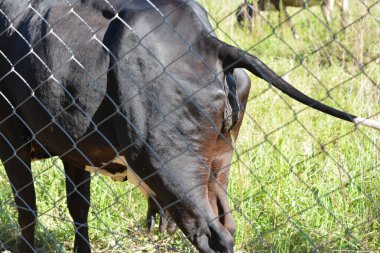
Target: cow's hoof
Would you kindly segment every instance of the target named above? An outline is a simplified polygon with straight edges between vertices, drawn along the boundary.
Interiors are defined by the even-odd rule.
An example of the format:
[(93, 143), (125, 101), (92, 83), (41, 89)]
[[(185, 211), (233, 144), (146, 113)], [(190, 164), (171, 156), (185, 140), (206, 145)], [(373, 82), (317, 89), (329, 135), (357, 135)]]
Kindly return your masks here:
[(160, 224), (159, 229), (160, 233), (164, 233), (164, 231), (167, 231), (170, 235), (174, 233), (175, 232), (177, 228), (176, 224), (172, 221), (170, 220), (168, 211), (165, 211), (165, 213), (160, 215)]
[(155, 215), (151, 215), (153, 216), (147, 217), (146, 223), (148, 231), (149, 232), (150, 232), (154, 229), (155, 225)]
[(173, 222), (169, 222), (168, 226), (166, 230), (167, 230), (168, 234), (172, 235), (177, 229), (177, 227), (175, 223)]

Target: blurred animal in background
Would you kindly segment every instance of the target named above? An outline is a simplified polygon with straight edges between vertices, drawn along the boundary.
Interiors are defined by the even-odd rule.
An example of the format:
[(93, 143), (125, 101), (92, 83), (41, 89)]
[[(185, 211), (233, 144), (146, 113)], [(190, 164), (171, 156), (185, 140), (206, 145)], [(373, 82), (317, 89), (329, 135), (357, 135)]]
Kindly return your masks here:
[[(279, 11), (280, 16), (282, 12), (285, 14), (286, 22), (291, 28), (292, 33), (295, 39), (299, 39), (299, 36), (291, 22), (291, 18), (286, 10), (287, 6), (293, 7), (297, 7), (306, 8), (320, 5), (326, 22), (329, 25), (332, 19), (331, 17), (335, 0), (256, 0), (250, 1), (246, 0), (237, 8), (236, 15), (237, 21), (240, 26), (246, 26), (252, 31), (254, 27), (254, 24), (260, 11)], [(349, 13), (348, 0), (337, 0), (337, 4), (338, 4), (341, 10), (341, 24), (344, 28), (348, 23), (349, 17)]]

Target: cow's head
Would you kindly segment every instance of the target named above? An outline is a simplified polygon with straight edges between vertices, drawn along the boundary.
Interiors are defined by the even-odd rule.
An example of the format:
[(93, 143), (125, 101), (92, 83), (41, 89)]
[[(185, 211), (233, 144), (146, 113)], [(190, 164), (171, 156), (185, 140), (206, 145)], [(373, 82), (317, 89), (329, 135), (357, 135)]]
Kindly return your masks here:
[(205, 11), (195, 3), (190, 1), (142, 1), (130, 1), (123, 6), (117, 6), (118, 12), (113, 14), (111, 8), (101, 12), (111, 21), (103, 41), (110, 58), (110, 65), (108, 93), (120, 107), (120, 115), (116, 130), (121, 147), (125, 147), (123, 153), (132, 169), (144, 180), (155, 193), (158, 203), (170, 212), (171, 217), (196, 247), (202, 252), (233, 252), (233, 225), (230, 218), (227, 223), (223, 217), (229, 210), (225, 192), (220, 209), (209, 201), (209, 182), (214, 181), (213, 187), (219, 187), (225, 191), (226, 182), (217, 182), (216, 174), (225, 172), (214, 166), (216, 153), (220, 151), (220, 141), (228, 142), (226, 151), (231, 153), (230, 132), (239, 120), (240, 103), (237, 97), (236, 83), (232, 75), (234, 70), (230, 68), (225, 72), (225, 63), (220, 57), (220, 47), (214, 43), (214, 37)]

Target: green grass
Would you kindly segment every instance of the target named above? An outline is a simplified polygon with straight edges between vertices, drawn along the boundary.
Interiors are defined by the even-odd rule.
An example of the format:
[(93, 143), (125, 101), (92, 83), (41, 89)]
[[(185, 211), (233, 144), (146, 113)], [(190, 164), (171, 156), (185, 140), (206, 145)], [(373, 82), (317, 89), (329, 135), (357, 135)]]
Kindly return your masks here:
[[(248, 107), (238, 141), (228, 189), (234, 218), (237, 226), (235, 241), (236, 252), (312, 252), (313, 246), (324, 252), (344, 250), (380, 251), (380, 193), (379, 156), (380, 136), (377, 131), (353, 125), (312, 110), (288, 98), (259, 79), (252, 77), (252, 87)], [(380, 110), (380, 66), (376, 60), (379, 56), (380, 26), (359, 1), (351, 1), (351, 25), (341, 32), (337, 7), (334, 13), (335, 19), (329, 31), (317, 18), (323, 19), (320, 8), (314, 7), (297, 14), (292, 19), (301, 39), (296, 42), (286, 24), (278, 27), (277, 13), (264, 14), (270, 25), (263, 20), (253, 33), (239, 27), (235, 24), (234, 11), (241, 1), (225, 1), (199, 0), (211, 14), (218, 36), (223, 40), (244, 49), (257, 56), (303, 92), (327, 104), (359, 116), (379, 118), (377, 114)], [(92, 207), (90, 217), (90, 237), (93, 247), (100, 252), (156, 252), (188, 252), (193, 250), (178, 231), (173, 237), (156, 233), (147, 234), (144, 227), (146, 202), (138, 190), (128, 183), (117, 183), (95, 174), (92, 185)], [(38, 205), (40, 214), (37, 241), (43, 252), (64, 252), (72, 249), (73, 231), (66, 208), (64, 188), (64, 176), (57, 167), (63, 168), (60, 162), (52, 167), (52, 160), (32, 164), (35, 173)], [(17, 218), (10, 187), (4, 174), (4, 170), (0, 167), (0, 219), (1, 223), (0, 240), (12, 248), (17, 248), (18, 241)], [(380, 17), (380, 3), (370, 9), (373, 16)], [(300, 9), (288, 8), (292, 15)], [(377, 1), (367, 1), (368, 7)]]

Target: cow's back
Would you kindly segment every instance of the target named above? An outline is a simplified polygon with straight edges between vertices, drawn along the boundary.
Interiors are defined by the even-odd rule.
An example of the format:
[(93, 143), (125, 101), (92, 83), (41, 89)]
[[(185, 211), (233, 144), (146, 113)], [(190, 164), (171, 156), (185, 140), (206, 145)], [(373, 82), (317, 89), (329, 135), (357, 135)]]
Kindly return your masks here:
[[(30, 8), (26, 0), (13, 1), (3, 1), (0, 6), (2, 11), (0, 15), (1, 25), (0, 49), (2, 53), (0, 57), (1, 93), (16, 110), (31, 132), (35, 134), (40, 143), (44, 143), (51, 154), (59, 154), (66, 153), (76, 145), (77, 140), (92, 131), (87, 137), (90, 143), (99, 143), (103, 150), (97, 150), (96, 146), (89, 148), (94, 153), (104, 153), (106, 149), (111, 149), (109, 144), (94, 131), (95, 125), (105, 117), (99, 109), (101, 104), (106, 104), (106, 109), (109, 114), (111, 100), (105, 101), (109, 63), (108, 53), (103, 49), (103, 39), (110, 21), (103, 17), (101, 11), (95, 11), (88, 6), (79, 4), (72, 9), (66, 2), (46, 1), (36, 1)], [(96, 154), (87, 154), (92, 157)], [(98, 128), (108, 127), (104, 125)]]

